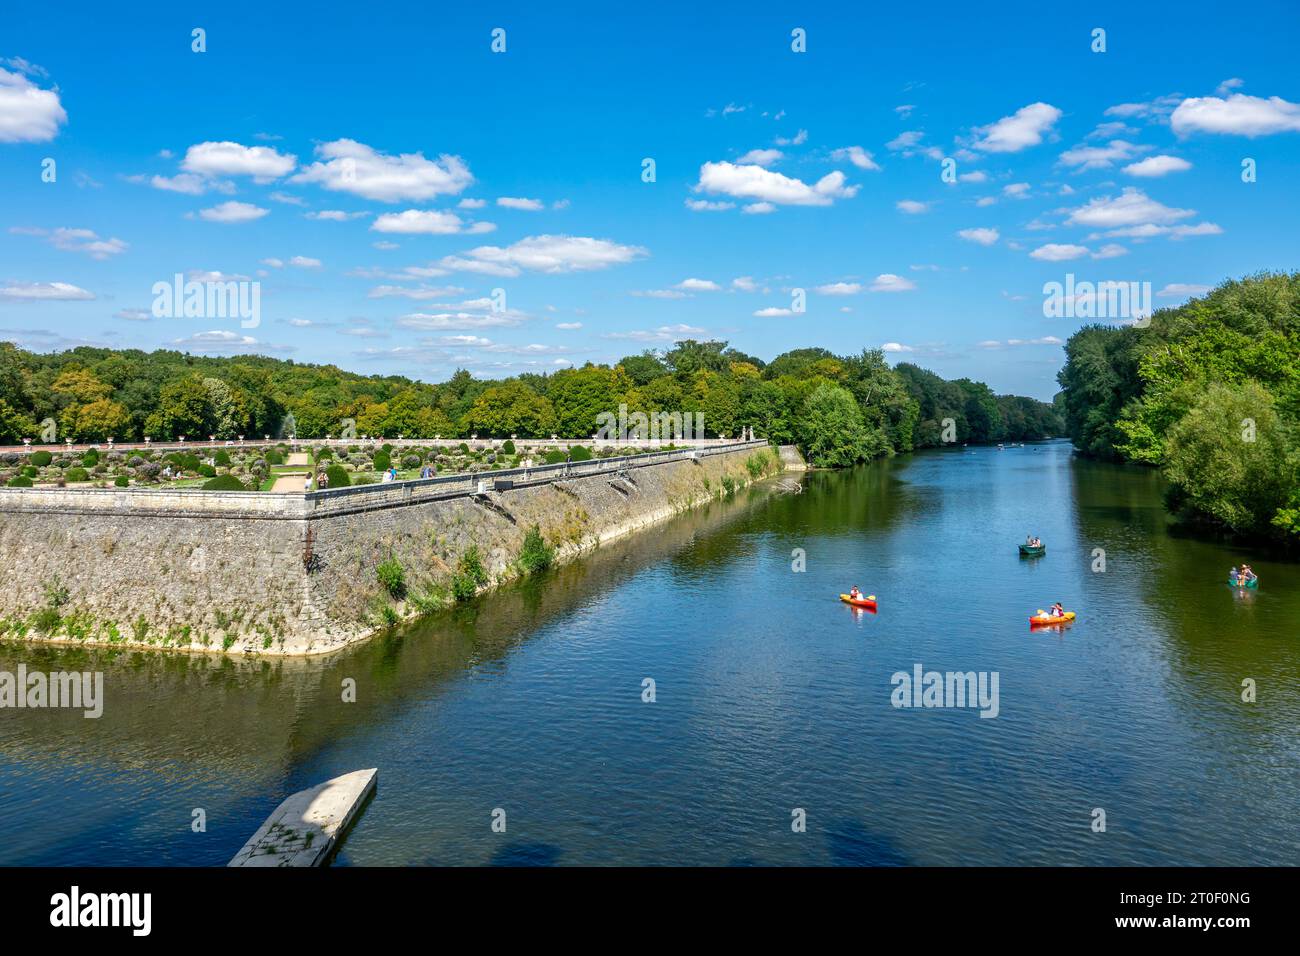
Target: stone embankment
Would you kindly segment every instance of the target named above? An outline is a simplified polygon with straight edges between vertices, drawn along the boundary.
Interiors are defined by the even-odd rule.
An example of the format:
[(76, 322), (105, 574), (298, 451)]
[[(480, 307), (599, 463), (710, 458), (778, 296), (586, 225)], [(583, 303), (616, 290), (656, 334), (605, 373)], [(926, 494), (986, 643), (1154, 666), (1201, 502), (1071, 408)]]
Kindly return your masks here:
[[(759, 441), (574, 463), (290, 494), (138, 489), (0, 489), (0, 638), (267, 655), (305, 655), (332, 652), (392, 624), (452, 602), (452, 584), (468, 555), (476, 554), (482, 569), (480, 589), (517, 577), (525, 535), (535, 526), (560, 562), (746, 484), (802, 464), (797, 455)], [(401, 571), (398, 588), (380, 583), (379, 565)]]

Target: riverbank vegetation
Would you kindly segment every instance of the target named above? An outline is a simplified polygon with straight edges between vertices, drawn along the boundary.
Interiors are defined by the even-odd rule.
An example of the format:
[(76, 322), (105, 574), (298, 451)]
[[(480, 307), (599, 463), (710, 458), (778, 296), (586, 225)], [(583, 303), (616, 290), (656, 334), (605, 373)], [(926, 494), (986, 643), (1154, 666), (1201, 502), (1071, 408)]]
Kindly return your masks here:
[(398, 376), (363, 376), (339, 369), (259, 356), (209, 357), (164, 350), (151, 352), (84, 347), (40, 355), (0, 342), (0, 445), (40, 438), (40, 423), (54, 422), (59, 438), (78, 442), (159, 440), (258, 437), (314, 439), (343, 434), (429, 439), (445, 436), (589, 438), (601, 426), (597, 416), (626, 408), (651, 415), (695, 413), (703, 419), (706, 437), (739, 435), (746, 427), (776, 443), (798, 443), (816, 466), (840, 465), (941, 443), (1033, 440), (1062, 434), (1063, 423), (1054, 406), (1023, 397), (995, 395), (986, 385), (966, 379), (947, 381), (910, 363), (891, 368), (878, 349), (840, 357), (820, 348), (793, 350), (767, 362), (729, 347), (726, 342), (686, 340), (666, 351), (627, 356), (612, 366), (590, 364), (545, 375), (529, 373), (498, 381), (476, 379), (462, 369), (442, 383), (424, 383)]
[(1098, 458), (1141, 463), (1160, 468), (1169, 482), (1166, 506), (1181, 519), (1253, 538), (1282, 538), (1300, 544), (1300, 273), (1258, 275), (1225, 284), (1177, 308), (1156, 311), (1146, 327), (1088, 326), (1071, 337), (1066, 346), (1067, 364), (1059, 375), (1068, 436), (1082, 453)]

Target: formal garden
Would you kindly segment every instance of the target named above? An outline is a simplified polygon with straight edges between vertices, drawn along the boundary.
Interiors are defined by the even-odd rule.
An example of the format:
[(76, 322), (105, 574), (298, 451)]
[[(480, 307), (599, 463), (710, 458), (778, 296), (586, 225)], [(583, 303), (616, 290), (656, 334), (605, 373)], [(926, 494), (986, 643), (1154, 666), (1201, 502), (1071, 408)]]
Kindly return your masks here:
[(38, 450), (0, 454), (0, 483), (8, 487), (185, 488), (230, 491), (305, 491), (310, 477), (312, 490), (383, 482), (386, 473), (402, 480), (538, 465), (668, 450), (676, 446), (640, 449), (603, 447), (597, 453), (587, 446), (558, 444), (519, 452), (512, 441), (488, 444), (434, 444), (398, 447), (391, 444), (314, 445), (305, 443), (247, 446), (198, 446), (182, 449), (129, 449), (102, 447), (81, 451)]

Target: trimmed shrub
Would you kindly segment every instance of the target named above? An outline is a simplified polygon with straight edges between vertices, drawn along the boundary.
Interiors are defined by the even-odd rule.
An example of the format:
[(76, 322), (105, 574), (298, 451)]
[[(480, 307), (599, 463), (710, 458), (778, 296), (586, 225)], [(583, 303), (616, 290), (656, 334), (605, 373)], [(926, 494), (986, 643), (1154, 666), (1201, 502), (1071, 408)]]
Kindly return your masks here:
[(333, 452), (331, 448), (322, 446), (314, 450), (314, 457), (317, 462), (333, 458)]
[(573, 461), (588, 461), (592, 460), (593, 456), (592, 452), (584, 446), (574, 446), (569, 450)]
[(39, 469), (30, 465), (25, 467), (21, 470), (21, 474), (29, 478), (36, 478), (39, 473)]
[(280, 465), (284, 464), (284, 455), (279, 449), (271, 448), (266, 451), (265, 458), (267, 464), (271, 466)]
[(205, 463), (198, 467), (198, 473), (203, 477), (211, 478), (216, 476), (217, 473), (215, 467), (214, 467)]
[(31, 457), (31, 464), (39, 468), (50, 466), (53, 456), (49, 451), (44, 450), (40, 450), (33, 453)]
[(556, 464), (565, 462), (566, 458), (566, 453), (556, 449), (545, 452), (544, 458), (545, 464)]
[(387, 450), (381, 450), (376, 452), (373, 458), (373, 462), (374, 470), (379, 471), (384, 471), (391, 468), (391, 460)]
[(247, 490), (243, 484), (234, 475), (226, 474), (213, 477), (207, 481), (201, 486), (203, 490), (224, 491), (242, 491)]
[(232, 463), (231, 458), (228, 452), (223, 449), (218, 451), (214, 454), (213, 458), (216, 465), (222, 467), (230, 467)]
[(347, 471), (339, 464), (330, 464), (325, 470), (329, 488), (342, 487), (348, 487), (351, 483), (351, 477)]
[(100, 456), (98, 451), (92, 448), (87, 450), (82, 457), (82, 466), (88, 469), (93, 468), (99, 463)]
[(65, 480), (69, 482), (82, 482), (90, 480), (90, 476), (87, 470), (81, 467), (73, 467), (67, 469), (64, 474)]
[(29, 488), (33, 486), (32, 480), (28, 477), (24, 475), (18, 475), (9, 479), (7, 483), (8, 487)]
[(122, 488), (129, 487), (130, 482), (126, 475), (119, 475), (114, 478), (114, 486)]
[(508, 439), (502, 444), (501, 449), (504, 454), (513, 456), (517, 453), (515, 443), (511, 440)]

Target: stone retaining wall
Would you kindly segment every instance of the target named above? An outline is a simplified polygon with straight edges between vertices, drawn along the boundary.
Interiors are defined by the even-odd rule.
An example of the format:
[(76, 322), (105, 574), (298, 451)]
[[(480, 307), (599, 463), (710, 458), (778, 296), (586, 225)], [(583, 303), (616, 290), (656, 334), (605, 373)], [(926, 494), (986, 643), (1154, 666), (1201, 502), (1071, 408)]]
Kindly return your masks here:
[[(536, 524), (561, 561), (752, 480), (751, 458), (772, 475), (783, 465), (766, 443), (745, 443), (654, 459), (576, 463), (566, 477), (563, 465), (528, 473), (481, 473), (463, 481), (440, 479), (291, 495), (186, 490), (0, 489), (0, 637), (280, 655), (323, 654), (372, 634), (387, 619), (414, 616), (418, 597), (425, 608), (449, 598), (449, 583), (462, 554), (475, 545), (494, 584), (511, 578), (527, 530)], [(395, 601), (378, 583), (375, 566), (392, 557), (404, 568), (409, 597)], [(516, 483), (507, 490), (495, 490), (498, 479)]]

